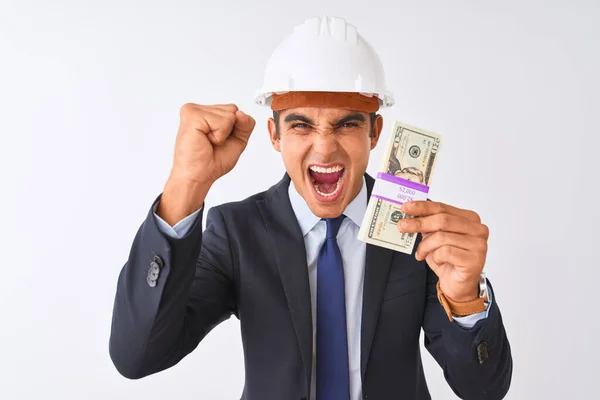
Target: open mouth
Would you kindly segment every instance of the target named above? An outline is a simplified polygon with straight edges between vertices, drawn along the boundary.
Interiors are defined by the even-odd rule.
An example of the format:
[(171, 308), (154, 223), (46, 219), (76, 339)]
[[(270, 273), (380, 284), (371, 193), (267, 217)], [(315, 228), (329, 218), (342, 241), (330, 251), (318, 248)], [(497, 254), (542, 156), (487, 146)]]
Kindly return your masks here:
[(340, 165), (325, 167), (313, 165), (309, 167), (308, 172), (311, 179), (312, 185), (319, 200), (324, 201), (334, 201), (339, 195), (343, 186), (345, 168)]

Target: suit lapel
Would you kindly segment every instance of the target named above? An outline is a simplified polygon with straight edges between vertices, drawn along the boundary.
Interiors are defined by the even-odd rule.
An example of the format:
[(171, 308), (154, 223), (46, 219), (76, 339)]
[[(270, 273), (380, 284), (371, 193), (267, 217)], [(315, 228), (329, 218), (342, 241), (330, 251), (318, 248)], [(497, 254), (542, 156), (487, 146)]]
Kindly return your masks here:
[[(377, 324), (386, 284), (394, 252), (391, 250), (377, 246), (367, 244), (363, 296), (363, 304), (361, 328), (361, 376), (364, 379), (371, 348)], [(370, 197), (374, 181), (369, 175), (365, 175), (366, 179), (368, 192), (367, 196)]]
[(313, 329), (312, 324), (310, 291), (305, 244), (298, 222), (291, 205), (288, 194), (290, 179), (286, 173), (284, 178), (272, 188), (264, 199), (256, 203), (265, 222), (274, 253), (299, 345), (307, 379), (307, 387), (310, 391), (312, 361)]

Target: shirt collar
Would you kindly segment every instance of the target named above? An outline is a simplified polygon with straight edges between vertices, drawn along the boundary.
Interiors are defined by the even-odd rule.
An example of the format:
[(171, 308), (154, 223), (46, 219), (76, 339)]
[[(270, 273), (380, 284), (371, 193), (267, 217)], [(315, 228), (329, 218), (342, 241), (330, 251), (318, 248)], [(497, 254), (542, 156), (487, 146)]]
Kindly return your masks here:
[[(303, 198), (299, 195), (292, 180), (290, 183), (288, 192), (292, 208), (298, 221), (303, 237), (314, 228), (321, 219), (313, 214)], [(356, 197), (349, 203), (343, 213), (347, 217), (358, 226), (360, 227), (364, 216), (366, 212), (367, 202), (367, 190), (366, 181), (363, 177), (363, 183), (360, 191)]]

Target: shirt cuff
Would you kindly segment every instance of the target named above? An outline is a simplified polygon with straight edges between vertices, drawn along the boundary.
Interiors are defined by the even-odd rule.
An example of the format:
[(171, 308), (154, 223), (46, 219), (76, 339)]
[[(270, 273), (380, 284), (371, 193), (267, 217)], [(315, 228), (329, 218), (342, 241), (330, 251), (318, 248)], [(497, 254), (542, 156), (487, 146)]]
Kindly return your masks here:
[(471, 328), (480, 320), (487, 318), (492, 302), (492, 292), (488, 283), (488, 302), (486, 302), (486, 310), (478, 313), (469, 315), (462, 317), (453, 316), (453, 320), (460, 326), (467, 329)]
[(198, 214), (202, 211), (203, 207), (202, 207), (178, 222), (172, 227), (168, 223), (158, 216), (156, 212), (159, 202), (158, 202), (153, 206), (153, 211), (159, 230), (164, 234), (170, 237), (175, 239), (179, 239), (185, 236), (193, 225)]

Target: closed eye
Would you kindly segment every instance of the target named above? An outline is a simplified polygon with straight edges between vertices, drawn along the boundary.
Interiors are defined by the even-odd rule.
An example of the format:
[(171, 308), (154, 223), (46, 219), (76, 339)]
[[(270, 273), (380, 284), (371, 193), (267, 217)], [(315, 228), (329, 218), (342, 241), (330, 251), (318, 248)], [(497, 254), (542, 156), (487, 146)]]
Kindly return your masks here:
[(299, 128), (308, 128), (308, 125), (305, 123), (296, 123), (292, 125), (293, 130), (294, 129)]

